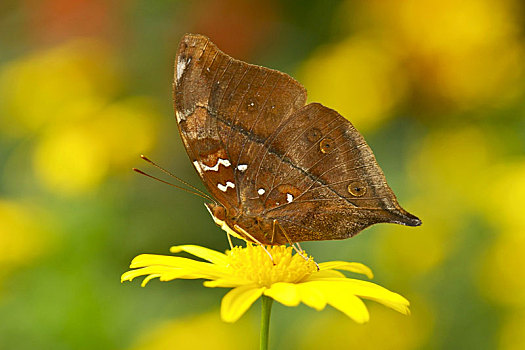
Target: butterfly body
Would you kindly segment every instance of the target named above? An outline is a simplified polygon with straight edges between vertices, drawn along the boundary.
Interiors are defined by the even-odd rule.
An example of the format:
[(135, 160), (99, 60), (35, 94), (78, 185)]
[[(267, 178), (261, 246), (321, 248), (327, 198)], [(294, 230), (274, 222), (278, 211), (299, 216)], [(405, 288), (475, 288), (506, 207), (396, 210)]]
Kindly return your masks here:
[(189, 156), (203, 182), (217, 202), (206, 205), (214, 218), (244, 239), (272, 245), (303, 241), (341, 239), (351, 237), (372, 224), (386, 222), (415, 226), (421, 223), (419, 219), (405, 211), (398, 203), (368, 145), (351, 123), (336, 112), (318, 103), (306, 103), (306, 90), (296, 81), (284, 73), (236, 60), (222, 52), (204, 36), (189, 34), (182, 39), (177, 56), (174, 86), (174, 95), (177, 120), (181, 136)]

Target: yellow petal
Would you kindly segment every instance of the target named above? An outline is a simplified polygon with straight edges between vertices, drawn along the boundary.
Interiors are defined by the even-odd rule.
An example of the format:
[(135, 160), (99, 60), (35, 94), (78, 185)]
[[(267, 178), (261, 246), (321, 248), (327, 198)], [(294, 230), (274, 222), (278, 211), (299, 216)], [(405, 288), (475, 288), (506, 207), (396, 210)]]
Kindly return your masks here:
[(369, 321), (369, 314), (368, 310), (362, 300), (355, 296), (351, 295), (345, 296), (338, 294), (331, 294), (328, 298), (328, 304), (339, 310), (358, 323), (365, 323)]
[(373, 300), (406, 315), (410, 313), (409, 308), (408, 308), (410, 304), (408, 300), (402, 296), (376, 284), (366, 281), (351, 279), (347, 279), (344, 283), (349, 285), (355, 295), (368, 299)]
[(302, 282), (303, 282), (326, 279), (341, 278), (346, 278), (346, 276), (342, 273), (338, 271), (334, 270), (321, 270), (316, 272), (315, 272), (306, 277)]
[(223, 298), (221, 304), (221, 317), (224, 322), (234, 322), (238, 320), (258, 298), (262, 295), (264, 288), (259, 288), (254, 285), (248, 285), (235, 288), (228, 292)]
[(313, 308), (319, 311), (323, 309), (327, 303), (326, 299), (324, 295), (320, 290), (309, 284), (305, 283), (301, 283), (296, 285), (299, 292), (301, 301), (308, 306)]
[(243, 279), (237, 279), (233, 277), (232, 278), (224, 279), (219, 279), (210, 281), (206, 281), (203, 283), (205, 287), (216, 288), (214, 287), (232, 288), (236, 287), (250, 283)]
[(138, 268), (150, 266), (161, 266), (173, 268), (180, 268), (185, 269), (190, 273), (195, 273), (202, 274), (203, 278), (208, 278), (212, 279), (226, 275), (229, 275), (224, 268), (210, 263), (203, 262), (181, 257), (170, 256), (150, 254), (141, 254), (133, 259), (130, 265), (131, 268)]
[(157, 265), (126, 271), (121, 277), (121, 282), (126, 281), (132, 281), (135, 277), (142, 276), (148, 276), (142, 283), (142, 287), (153, 278), (158, 277), (162, 281), (170, 281), (176, 279), (189, 279), (210, 278), (208, 275), (200, 273), (194, 273), (186, 269), (169, 267)]
[(327, 270), (331, 269), (348, 271), (366, 275), (369, 279), (373, 278), (373, 274), (370, 268), (363, 264), (359, 263), (352, 262), (336, 261), (332, 261), (319, 264), (320, 270)]
[(169, 249), (171, 253), (178, 253), (183, 251), (210, 262), (219, 265), (227, 265), (227, 257), (225, 254), (203, 247), (195, 245), (180, 245), (178, 246), (173, 246)]
[(287, 306), (296, 306), (300, 303), (301, 299), (296, 284), (290, 283), (286, 283), (282, 282), (280, 283), (275, 283), (269, 288), (264, 291), (264, 294), (281, 303)]
[(213, 278), (209, 276), (209, 275), (201, 273), (196, 272), (198, 273), (191, 272), (185, 269), (181, 269), (169, 268), (169, 271), (166, 271), (162, 273), (159, 277), (160, 281), (170, 281), (176, 279), (200, 279)]
[(142, 287), (146, 286), (146, 285), (150, 280), (161, 276), (162, 275), (156, 274), (152, 274), (147, 276), (146, 276), (142, 282), (141, 285)]
[(193, 260), (186, 258), (174, 256), (159, 255), (155, 254), (142, 254), (135, 257), (132, 261), (130, 265), (131, 268), (136, 268), (154, 265), (159, 265), (177, 268), (192, 266), (207, 266), (212, 264)]
[(404, 314), (409, 314), (409, 301), (402, 296), (387, 289), (371, 282), (346, 278), (344, 279), (335, 279), (329, 280), (327, 279), (318, 281), (308, 282), (306, 283), (314, 283), (325, 288), (330, 288), (341, 291), (341, 293), (353, 294), (363, 298), (373, 300)]
[(342, 283), (319, 281), (318, 281), (304, 283), (310, 285), (311, 287), (319, 290), (324, 296), (328, 304), (344, 313), (358, 323), (366, 323), (369, 319), (369, 314), (367, 309), (363, 302), (359, 298), (355, 296), (350, 286)]
[(136, 277), (140, 276), (144, 276), (152, 274), (161, 274), (171, 272), (172, 268), (159, 266), (151, 266), (143, 268), (128, 271), (121, 275), (121, 282), (127, 281), (131, 281)]

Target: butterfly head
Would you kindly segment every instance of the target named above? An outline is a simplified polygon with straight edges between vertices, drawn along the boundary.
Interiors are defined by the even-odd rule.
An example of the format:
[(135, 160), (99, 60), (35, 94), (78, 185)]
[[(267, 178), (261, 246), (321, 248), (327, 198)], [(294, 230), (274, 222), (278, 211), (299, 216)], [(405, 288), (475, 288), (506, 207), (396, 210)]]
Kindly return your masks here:
[(229, 214), (226, 208), (219, 204), (213, 203), (205, 203), (205, 205), (213, 219), (215, 223), (219, 226), (230, 235), (242, 239), (244, 239), (240, 234), (233, 229), (233, 225), (229, 224)]
[(216, 223), (219, 221), (222, 222), (226, 221), (227, 213), (227, 212), (226, 208), (219, 204), (213, 203), (205, 203), (205, 205), (211, 215)]

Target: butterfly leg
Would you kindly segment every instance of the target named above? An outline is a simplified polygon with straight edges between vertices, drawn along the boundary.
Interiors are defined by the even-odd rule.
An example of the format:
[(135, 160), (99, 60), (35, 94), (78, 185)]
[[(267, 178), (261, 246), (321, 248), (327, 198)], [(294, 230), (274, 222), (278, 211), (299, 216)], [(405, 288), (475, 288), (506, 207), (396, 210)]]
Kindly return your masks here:
[(270, 241), (272, 245), (273, 245), (275, 237), (276, 231), (276, 220), (273, 221), (272, 230), (272, 234), (271, 239)]
[(275, 263), (271, 254), (261, 242), (259, 241), (245, 230), (239, 226), (235, 224), (234, 228), (240, 232), (242, 232), (245, 236), (249, 238), (255, 243), (262, 247), (266, 253), (267, 253), (270, 258), (271, 262), (275, 265)]
[[(310, 257), (306, 257), (303, 253), (304, 252), (297, 241), (294, 245), (291, 241), (283, 227), (279, 224), (277, 220), (274, 220), (273, 222), (274, 224), (274, 228), (277, 224), (278, 225), (288, 242), (291, 246), (296, 252), (298, 254), (304, 259), (308, 261), (309, 259), (310, 261)], [(320, 268), (318, 264), (314, 261), (314, 262), (319, 272)]]
[(230, 249), (233, 249), (233, 246), (230, 233), (228, 232), (226, 232), (227, 237), (230, 247)]

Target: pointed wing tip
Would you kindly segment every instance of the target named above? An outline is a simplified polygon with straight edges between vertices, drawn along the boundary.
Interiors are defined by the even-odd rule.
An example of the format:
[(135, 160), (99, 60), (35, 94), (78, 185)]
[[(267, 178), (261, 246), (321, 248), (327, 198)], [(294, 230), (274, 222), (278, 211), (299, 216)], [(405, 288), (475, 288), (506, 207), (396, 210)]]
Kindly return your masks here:
[(389, 219), (388, 222), (393, 223), (414, 227), (421, 226), (423, 222), (419, 218), (403, 209), (401, 207), (393, 209), (387, 209)]
[(411, 214), (409, 214), (405, 220), (403, 222), (404, 225), (414, 227), (420, 226), (422, 225), (422, 221), (417, 217)]
[(419, 218), (418, 221), (413, 225), (411, 226), (421, 226), (422, 224), (422, 222)]

